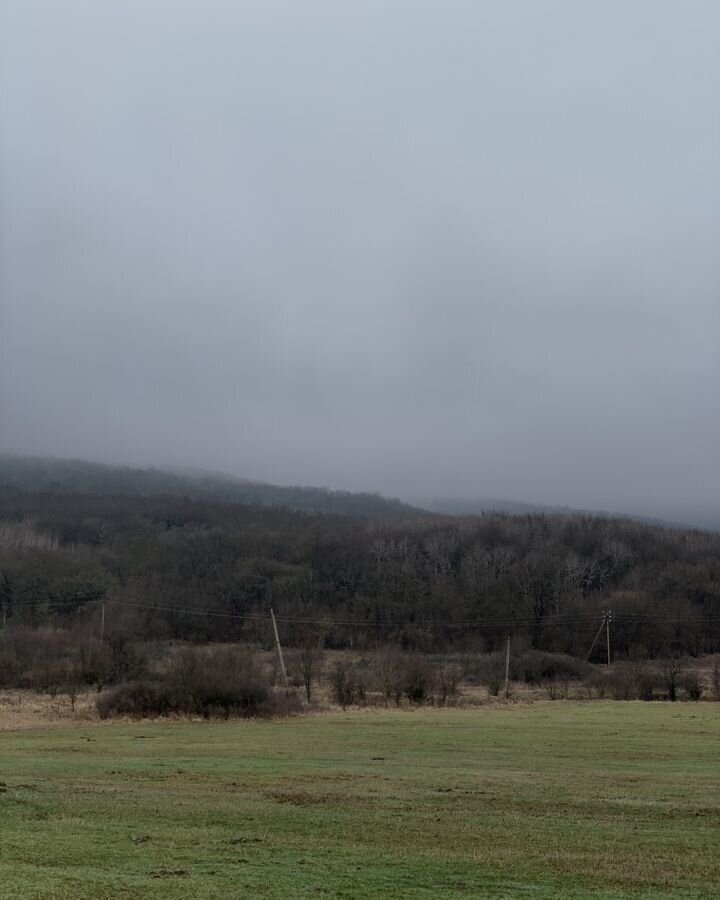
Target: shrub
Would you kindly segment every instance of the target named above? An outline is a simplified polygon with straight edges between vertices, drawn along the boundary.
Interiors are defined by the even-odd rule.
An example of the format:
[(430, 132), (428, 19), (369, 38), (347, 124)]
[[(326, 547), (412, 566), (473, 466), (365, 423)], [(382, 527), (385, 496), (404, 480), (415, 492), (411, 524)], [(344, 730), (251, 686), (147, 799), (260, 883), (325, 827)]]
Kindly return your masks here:
[(371, 662), (371, 683), (374, 689), (380, 693), (386, 707), (391, 698), (399, 706), (402, 695), (402, 685), (401, 681), (402, 671), (402, 657), (398, 649), (388, 646), (378, 648)]
[(606, 675), (606, 681), (608, 693), (613, 700), (625, 701), (629, 700), (636, 699), (638, 695), (638, 688), (635, 673), (627, 669), (618, 669), (611, 672)]
[(15, 648), (7, 641), (0, 642), (0, 687), (5, 687), (16, 686), (18, 681), (19, 663)]
[(459, 692), (459, 685), (462, 679), (462, 670), (458, 665), (451, 663), (443, 663), (437, 667), (437, 682), (438, 702), (443, 705), (449, 702), (454, 702)]
[(653, 669), (646, 667), (642, 667), (639, 671), (637, 683), (638, 687), (638, 698), (644, 701), (651, 701), (655, 699), (656, 692), (659, 688), (657, 674)]
[(434, 686), (434, 672), (430, 663), (422, 657), (413, 655), (406, 658), (404, 666), (402, 679), (403, 693), (409, 701), (418, 705), (423, 703), (431, 697)]
[(80, 677), (84, 684), (95, 686), (99, 692), (104, 685), (111, 680), (113, 669), (113, 655), (109, 644), (96, 639), (92, 639), (81, 644), (79, 648), (79, 657)]
[(479, 683), (485, 687), (492, 696), (498, 695), (504, 683), (504, 657), (501, 653), (485, 654), (469, 666), (467, 677), (469, 681)]
[(105, 676), (111, 682), (116, 683), (139, 680), (147, 676), (147, 668), (145, 661), (136, 645), (131, 642), (125, 634), (119, 634), (111, 637), (106, 643), (109, 650), (109, 660), (107, 660), (107, 650), (102, 651), (105, 658), (104, 664), (110, 667)]
[(259, 715), (273, 710), (269, 687), (256, 665), (252, 655), (222, 646), (209, 649), (185, 648), (177, 654), (164, 674), (154, 679), (142, 679), (123, 684), (104, 692), (98, 698), (97, 707), (102, 719), (114, 715), (148, 716), (174, 713), (205, 716), (221, 715), (225, 717)]
[(578, 659), (565, 654), (536, 651), (530, 651), (515, 658), (511, 663), (513, 678), (531, 684), (539, 685), (549, 680), (564, 681), (585, 679), (595, 668), (583, 660)]
[(697, 670), (693, 669), (685, 673), (681, 680), (681, 686), (691, 701), (699, 701), (702, 696), (704, 688), (702, 680)]
[(20, 626), (8, 630), (0, 635), (0, 685), (6, 687), (14, 687), (46, 691), (52, 694), (57, 693), (64, 679), (65, 669), (72, 663), (74, 652), (73, 644), (69, 633), (49, 628), (33, 629)]
[(105, 691), (98, 696), (96, 704), (100, 718), (105, 719), (115, 716), (123, 716), (144, 717), (165, 715), (172, 711), (169, 693), (169, 685), (163, 682), (139, 681), (118, 685)]
[(608, 689), (608, 682), (605, 673), (599, 670), (593, 670), (584, 681), (584, 686), (590, 699), (596, 698), (601, 699), (605, 699)]
[(662, 661), (659, 665), (659, 672), (666, 690), (668, 698), (671, 702), (677, 701), (677, 690), (680, 684), (680, 679), (685, 667), (684, 661), (678, 658), (673, 658)]
[(334, 668), (331, 675), (331, 683), (333, 696), (336, 702), (344, 709), (353, 702), (353, 691), (351, 673), (351, 668), (347, 663), (339, 662)]
[(332, 671), (331, 678), (331, 686), (334, 699), (343, 709), (354, 703), (365, 703), (367, 692), (367, 672), (359, 666), (344, 662), (339, 662)]
[(569, 691), (569, 681), (565, 678), (552, 677), (544, 679), (543, 685), (548, 695), (549, 699), (553, 700), (560, 699), (567, 699)]
[(226, 715), (251, 713), (261, 708), (268, 700), (269, 686), (257, 667), (253, 654), (222, 646), (200, 650), (186, 647), (174, 660), (168, 675), (175, 693), (176, 701), (183, 711), (207, 714), (221, 712)]

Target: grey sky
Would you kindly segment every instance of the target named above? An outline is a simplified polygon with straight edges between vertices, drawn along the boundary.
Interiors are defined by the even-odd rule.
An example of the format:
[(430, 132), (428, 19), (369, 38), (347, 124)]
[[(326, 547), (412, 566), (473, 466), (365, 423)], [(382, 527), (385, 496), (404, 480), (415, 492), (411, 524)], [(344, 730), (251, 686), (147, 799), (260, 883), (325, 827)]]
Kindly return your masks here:
[(201, 465), (269, 481), (319, 484), (411, 496), (495, 496), (668, 515), (709, 515), (720, 508), (720, 5), (715, 1), (614, 0), (278, 2), (4, 0), (1, 27), (1, 147), (0, 448), (124, 462)]

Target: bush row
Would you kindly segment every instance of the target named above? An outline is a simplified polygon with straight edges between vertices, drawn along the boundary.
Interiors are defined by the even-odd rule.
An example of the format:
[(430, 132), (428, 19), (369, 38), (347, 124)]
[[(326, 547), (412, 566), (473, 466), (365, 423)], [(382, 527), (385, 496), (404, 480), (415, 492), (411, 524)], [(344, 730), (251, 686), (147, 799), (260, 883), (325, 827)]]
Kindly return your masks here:
[(236, 648), (222, 647), (200, 648), (185, 647), (174, 656), (166, 670), (152, 677), (121, 684), (104, 691), (98, 698), (97, 706), (101, 719), (116, 716), (151, 717), (175, 714), (225, 717), (269, 715), (279, 711), (290, 712), (297, 703), (273, 693), (267, 677), (250, 651), (239, 652)]
[[(178, 714), (209, 716), (261, 715), (298, 706), (301, 691), (310, 703), (321, 684), (327, 697), (342, 707), (364, 703), (440, 705), (456, 702), (462, 687), (480, 686), (493, 696), (501, 693), (505, 679), (505, 656), (501, 653), (467, 656), (428, 656), (383, 645), (369, 655), (324, 654), (316, 636), (307, 636), (302, 645), (285, 654), (290, 685), (296, 689), (289, 697), (272, 689), (278, 684), (277, 671), (250, 648), (216, 644), (202, 646), (135, 643), (115, 634), (103, 642), (81, 631), (15, 628), (0, 631), (0, 687), (16, 687), (69, 696), (72, 703), (80, 689), (94, 687), (99, 693), (98, 707), (102, 716), (123, 715), (136, 716)], [(551, 699), (573, 697), (625, 699), (720, 699), (720, 665), (702, 679), (695, 666), (678, 659), (613, 664), (609, 671), (564, 654), (527, 650), (511, 656), (510, 682), (534, 686)]]

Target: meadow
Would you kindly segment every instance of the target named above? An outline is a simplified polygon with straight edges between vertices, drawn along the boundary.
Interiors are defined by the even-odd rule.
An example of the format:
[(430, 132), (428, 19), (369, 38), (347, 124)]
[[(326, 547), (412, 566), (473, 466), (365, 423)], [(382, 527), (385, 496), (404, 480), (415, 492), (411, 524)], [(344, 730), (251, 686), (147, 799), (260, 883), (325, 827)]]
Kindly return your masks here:
[(720, 892), (720, 704), (547, 702), (480, 709), (367, 710), (261, 721), (82, 723), (0, 733), (0, 897), (6, 900), (114, 900), (269, 898), (559, 898), (718, 898)]

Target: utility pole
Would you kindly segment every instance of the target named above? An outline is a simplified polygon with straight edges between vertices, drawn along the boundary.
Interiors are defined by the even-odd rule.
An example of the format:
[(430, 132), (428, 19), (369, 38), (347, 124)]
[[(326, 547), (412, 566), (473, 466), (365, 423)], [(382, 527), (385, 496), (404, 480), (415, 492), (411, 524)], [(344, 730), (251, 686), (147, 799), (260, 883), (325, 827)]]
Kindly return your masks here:
[(603, 619), (597, 632), (594, 638), (586, 657), (586, 661), (589, 661), (590, 657), (595, 646), (603, 630), (606, 627), (608, 611), (603, 610)]
[(506, 640), (505, 667), (505, 700), (509, 699), (509, 686), (510, 664), (510, 651), (511, 641), (510, 634), (508, 634)]
[(100, 638), (101, 644), (104, 640), (105, 626), (105, 601), (103, 600), (101, 604), (101, 621)]
[(612, 620), (612, 611), (608, 609), (605, 615), (606, 638), (607, 654), (607, 665), (608, 669), (610, 668), (611, 660), (610, 628), (610, 624)]
[(271, 606), (270, 612), (273, 628), (276, 648), (281, 672), (286, 690), (289, 689), (289, 685), (282, 652), (276, 621), (273, 608)]

